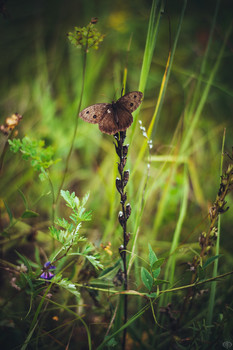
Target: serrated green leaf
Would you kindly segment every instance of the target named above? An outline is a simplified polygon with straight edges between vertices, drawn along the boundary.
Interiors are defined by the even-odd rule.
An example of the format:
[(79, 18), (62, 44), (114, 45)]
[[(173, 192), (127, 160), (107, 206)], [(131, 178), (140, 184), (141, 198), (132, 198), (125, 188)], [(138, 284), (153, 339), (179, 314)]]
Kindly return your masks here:
[(89, 198), (90, 193), (88, 192), (87, 192), (82, 199), (82, 207), (84, 207), (87, 202)]
[(39, 214), (31, 210), (25, 210), (23, 214), (21, 216), (22, 219), (29, 218), (38, 217), (39, 215)]
[(141, 267), (141, 278), (143, 283), (148, 290), (151, 291), (153, 285), (153, 281), (154, 281), (152, 276), (151, 275), (148, 270), (143, 267)]
[(66, 202), (68, 207), (69, 207), (74, 210), (76, 208), (76, 204), (77, 198), (75, 195), (75, 192), (70, 193), (68, 190), (66, 191), (61, 190), (61, 195)]
[(56, 280), (54, 277), (53, 282), (54, 282), (74, 295), (79, 298), (80, 296), (80, 294), (76, 288), (75, 284), (74, 284), (69, 280), (67, 278), (61, 279), (60, 280), (56, 278)]
[(207, 259), (204, 265), (203, 266), (203, 270), (209, 265), (215, 261), (217, 259), (223, 255), (221, 254), (219, 255), (213, 256)]
[(70, 229), (72, 230), (74, 228), (72, 224), (71, 224), (66, 220), (63, 218), (64, 219), (57, 218), (55, 222), (57, 225), (67, 230), (71, 230)]
[(156, 255), (152, 249), (151, 245), (149, 244), (148, 243), (149, 253), (149, 261), (151, 268), (158, 259)]
[(97, 270), (99, 269), (103, 269), (103, 265), (99, 262), (98, 258), (92, 255), (85, 255), (85, 258), (89, 260), (89, 261)]
[(79, 215), (79, 219), (82, 221), (91, 221), (92, 217), (92, 212), (90, 211), (86, 212), (84, 212), (80, 217)]

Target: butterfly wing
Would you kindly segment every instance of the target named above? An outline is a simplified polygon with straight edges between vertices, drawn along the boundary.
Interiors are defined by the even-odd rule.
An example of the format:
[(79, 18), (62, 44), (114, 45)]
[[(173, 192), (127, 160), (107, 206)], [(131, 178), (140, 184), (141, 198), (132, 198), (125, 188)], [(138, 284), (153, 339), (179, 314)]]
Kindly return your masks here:
[(131, 113), (137, 109), (141, 103), (142, 101), (143, 93), (138, 91), (135, 91), (128, 93), (117, 100), (116, 104), (122, 108), (120, 109), (124, 109), (130, 112)]
[[(116, 126), (112, 133), (113, 134), (114, 134), (120, 131), (124, 131), (132, 124), (133, 120), (132, 114), (127, 110), (124, 108), (119, 104), (117, 104), (116, 107), (115, 113), (115, 117), (114, 121)], [(117, 123), (116, 121), (117, 119)]]
[(111, 104), (107, 109), (106, 112), (103, 117), (99, 123), (99, 128), (101, 132), (106, 133), (112, 135), (120, 131), (118, 122), (117, 121), (115, 115), (116, 115), (116, 111), (113, 108)]
[(110, 113), (107, 113), (108, 109), (111, 108), (111, 104), (103, 103), (98, 103), (93, 105), (92, 105), (84, 109), (79, 113), (79, 117), (83, 119), (84, 121), (95, 124), (99, 124), (102, 119), (105, 115)]

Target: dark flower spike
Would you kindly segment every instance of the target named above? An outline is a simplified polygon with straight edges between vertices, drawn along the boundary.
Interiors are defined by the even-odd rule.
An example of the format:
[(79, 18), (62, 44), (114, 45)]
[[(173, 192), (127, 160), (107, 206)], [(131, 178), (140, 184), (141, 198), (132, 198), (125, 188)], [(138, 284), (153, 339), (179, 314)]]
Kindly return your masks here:
[(49, 271), (50, 270), (55, 270), (56, 268), (56, 266), (51, 265), (51, 262), (49, 261), (45, 263), (42, 271), (44, 272), (40, 275), (40, 278), (47, 280), (50, 280), (56, 275)]

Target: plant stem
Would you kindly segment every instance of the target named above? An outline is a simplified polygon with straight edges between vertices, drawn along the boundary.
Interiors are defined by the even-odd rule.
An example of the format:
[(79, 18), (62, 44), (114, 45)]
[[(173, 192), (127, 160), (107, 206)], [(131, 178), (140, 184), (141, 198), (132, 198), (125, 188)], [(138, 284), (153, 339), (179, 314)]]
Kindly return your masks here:
[[(82, 80), (81, 93), (79, 102), (76, 115), (75, 122), (73, 137), (72, 138), (70, 147), (66, 160), (65, 169), (63, 175), (63, 176), (58, 192), (55, 203), (57, 203), (58, 200), (60, 195), (60, 191), (62, 190), (65, 180), (68, 170), (70, 160), (73, 149), (74, 143), (76, 137), (78, 125), (78, 116), (81, 109), (82, 102), (84, 91), (85, 78), (86, 70), (87, 55), (88, 47), (88, 41), (87, 39), (86, 49), (85, 47), (83, 58), (83, 71)], [(87, 38), (89, 33), (88, 31)]]

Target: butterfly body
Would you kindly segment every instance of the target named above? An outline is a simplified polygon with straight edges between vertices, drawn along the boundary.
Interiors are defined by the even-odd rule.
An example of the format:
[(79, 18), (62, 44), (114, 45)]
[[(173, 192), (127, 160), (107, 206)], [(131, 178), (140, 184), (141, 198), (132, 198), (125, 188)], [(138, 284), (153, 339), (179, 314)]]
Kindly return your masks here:
[(116, 102), (108, 103), (98, 103), (88, 107), (83, 110), (79, 113), (80, 118), (90, 123), (99, 124), (99, 128), (101, 132), (109, 134), (114, 134), (120, 131), (124, 131), (131, 125), (133, 121), (132, 112), (138, 108), (142, 101), (143, 94), (139, 91), (135, 91), (127, 94), (118, 99)]

